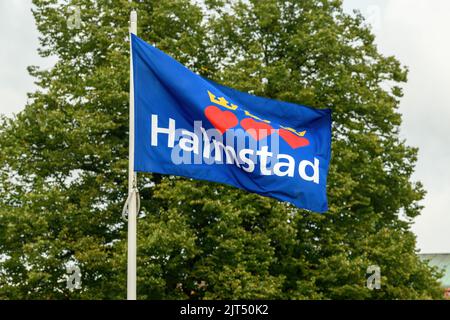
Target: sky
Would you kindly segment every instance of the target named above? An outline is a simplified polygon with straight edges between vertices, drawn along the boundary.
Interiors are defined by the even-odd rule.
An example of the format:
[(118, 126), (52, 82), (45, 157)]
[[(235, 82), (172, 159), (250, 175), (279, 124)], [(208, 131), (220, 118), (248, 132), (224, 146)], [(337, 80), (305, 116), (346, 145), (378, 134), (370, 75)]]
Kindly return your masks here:
[(420, 217), (416, 218), (413, 230), (417, 234), (419, 248), (425, 253), (435, 253), (450, 252), (450, 139), (445, 130), (450, 128), (450, 43), (448, 33), (450, 29), (450, 1), (446, 0), (344, 0), (344, 9), (350, 13), (353, 9), (359, 9), (371, 24), (376, 37), (376, 42), (380, 51), (386, 55), (393, 55), (409, 68), (408, 82), (404, 87), (404, 96), (401, 100), (400, 111), (403, 116), (403, 123), (401, 127), (401, 134), (408, 144), (419, 148), (419, 156), (413, 180), (420, 180), (428, 192), (423, 203), (425, 207)]
[[(412, 146), (419, 147), (419, 158), (413, 180), (421, 181), (428, 193), (422, 203), (425, 207), (420, 217), (416, 218), (413, 228), (418, 240), (418, 247), (422, 253), (435, 253), (450, 252), (450, 139), (445, 130), (450, 127), (450, 43), (448, 33), (450, 29), (450, 1), (446, 0), (344, 0), (344, 8), (348, 13), (357, 8), (366, 18), (376, 36), (376, 43), (382, 54), (395, 56), (410, 69), (408, 82), (404, 87), (404, 96), (401, 101), (400, 111), (404, 117), (400, 135)], [(54, 61), (40, 58), (37, 53), (38, 43), (38, 35), (31, 12), (31, 0), (0, 0), (0, 94), (1, 98), (0, 113), (10, 116), (22, 110), (27, 100), (26, 93), (34, 90), (34, 84), (26, 69), (30, 65), (39, 65), (45, 68), (49, 68)]]

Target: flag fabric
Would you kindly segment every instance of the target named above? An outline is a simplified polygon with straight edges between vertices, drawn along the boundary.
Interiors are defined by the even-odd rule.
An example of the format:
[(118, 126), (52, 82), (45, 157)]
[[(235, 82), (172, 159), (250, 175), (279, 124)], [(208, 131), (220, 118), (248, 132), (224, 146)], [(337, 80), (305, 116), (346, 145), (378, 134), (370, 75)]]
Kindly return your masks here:
[(223, 183), (265, 196), (289, 202), (300, 208), (322, 213), (328, 210), (326, 190), (331, 148), (331, 111), (327, 109), (316, 109), (296, 104), (259, 97), (217, 84), (196, 74), (168, 55), (132, 34), (132, 50), (135, 105), (135, 171), (175, 175)]

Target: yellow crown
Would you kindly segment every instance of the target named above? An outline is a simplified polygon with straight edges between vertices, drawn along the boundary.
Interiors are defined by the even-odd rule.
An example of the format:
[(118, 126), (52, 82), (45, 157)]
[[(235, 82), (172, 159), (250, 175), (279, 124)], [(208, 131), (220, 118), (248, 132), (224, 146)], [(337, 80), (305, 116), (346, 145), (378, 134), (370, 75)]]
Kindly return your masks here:
[(229, 103), (224, 97), (220, 97), (216, 98), (216, 96), (208, 90), (208, 94), (211, 102), (212, 102), (228, 109), (232, 110), (236, 110), (238, 107), (237, 105), (233, 104), (229, 104)]

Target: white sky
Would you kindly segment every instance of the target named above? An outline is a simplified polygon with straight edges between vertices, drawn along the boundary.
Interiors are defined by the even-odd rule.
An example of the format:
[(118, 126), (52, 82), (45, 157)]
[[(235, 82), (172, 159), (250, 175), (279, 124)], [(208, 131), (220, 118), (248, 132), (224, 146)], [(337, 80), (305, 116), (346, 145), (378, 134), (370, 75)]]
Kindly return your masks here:
[[(450, 29), (450, 1), (446, 0), (343, 0), (346, 11), (358, 9), (368, 18), (377, 37), (377, 43), (381, 52), (395, 56), (410, 69), (408, 84), (404, 87), (405, 96), (402, 100), (400, 110), (403, 115), (402, 136), (407, 139), (409, 144), (420, 148), (418, 165), (413, 179), (422, 181), (428, 193), (423, 203), (425, 207), (421, 216), (417, 219), (413, 229), (417, 235), (419, 248), (425, 253), (438, 252), (450, 252), (450, 152), (450, 139), (445, 130), (450, 128), (450, 43), (448, 33)], [(26, 93), (34, 90), (33, 80), (26, 71), (27, 66), (32, 65), (51, 66), (51, 61), (41, 59), (37, 54), (38, 36), (30, 10), (32, 0), (0, 0), (0, 94), (1, 98), (0, 113), (8, 115), (19, 112), (26, 104)]]
[(380, 51), (389, 55), (394, 55), (405, 65), (409, 67), (409, 79), (404, 89), (405, 96), (401, 100), (400, 111), (403, 115), (403, 123), (401, 129), (402, 137), (406, 138), (409, 145), (419, 147), (419, 159), (413, 179), (422, 181), (428, 193), (423, 203), (425, 207), (421, 216), (417, 218), (413, 229), (418, 238), (419, 247), (424, 253), (450, 252), (450, 138), (445, 131), (450, 128), (450, 43), (448, 33), (450, 29), (450, 1), (446, 0), (344, 0), (345, 9), (349, 11), (355, 8), (359, 9), (372, 24)]

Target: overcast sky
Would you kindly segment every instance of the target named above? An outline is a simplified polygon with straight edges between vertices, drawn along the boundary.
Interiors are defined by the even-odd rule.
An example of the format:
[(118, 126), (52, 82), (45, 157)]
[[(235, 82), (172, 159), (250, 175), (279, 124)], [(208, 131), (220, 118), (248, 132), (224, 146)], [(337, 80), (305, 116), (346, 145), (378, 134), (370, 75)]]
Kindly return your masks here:
[[(410, 145), (420, 147), (418, 166), (413, 179), (422, 181), (428, 193), (424, 202), (425, 208), (413, 227), (418, 239), (418, 247), (425, 253), (450, 252), (450, 153), (450, 139), (445, 130), (450, 129), (450, 43), (448, 33), (450, 29), (450, 0), (344, 0), (345, 9), (349, 12), (357, 8), (365, 15), (372, 26), (377, 37), (376, 41), (382, 53), (395, 56), (410, 69), (408, 84), (404, 88), (405, 95), (402, 100), (400, 110), (403, 115), (402, 135)], [(26, 103), (26, 93), (33, 90), (33, 80), (26, 71), (26, 66), (33, 65), (50, 66), (52, 62), (40, 58), (37, 54), (38, 36), (30, 10), (32, 0), (0, 0), (0, 94), (1, 98), (0, 113), (11, 115), (20, 111)]]

